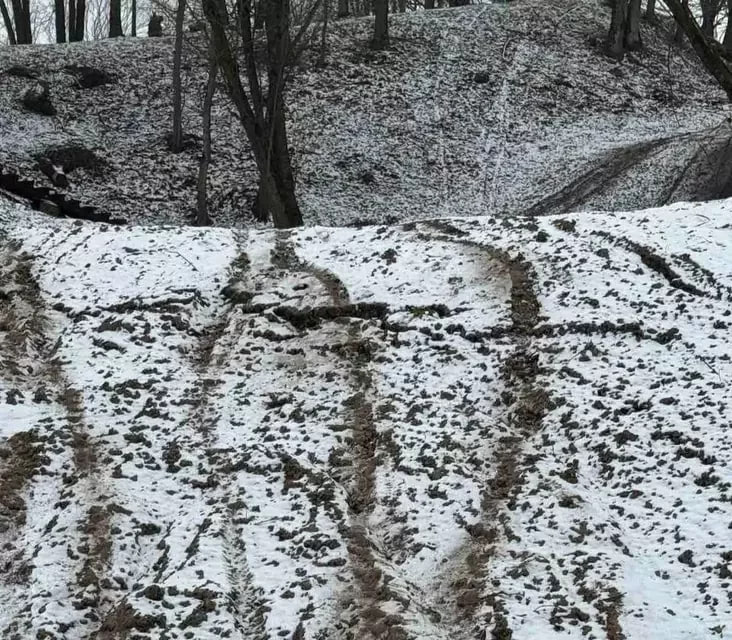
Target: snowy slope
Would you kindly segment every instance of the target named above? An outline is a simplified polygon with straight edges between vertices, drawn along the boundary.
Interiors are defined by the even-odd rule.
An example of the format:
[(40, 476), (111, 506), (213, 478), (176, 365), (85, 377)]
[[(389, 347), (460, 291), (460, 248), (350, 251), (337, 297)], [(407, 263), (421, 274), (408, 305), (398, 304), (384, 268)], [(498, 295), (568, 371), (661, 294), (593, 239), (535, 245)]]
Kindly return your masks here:
[(731, 637), (732, 623), (730, 332), (732, 325), (732, 201), (635, 212), (521, 219), (455, 219), (359, 229), (310, 228), (291, 233), (140, 227), (130, 230), (49, 219), (0, 203), (0, 429), (0, 532), (4, 577), (0, 585), (0, 634), (4, 638), (329, 638), (498, 638), (695, 639)]
[[(295, 70), (288, 100), (290, 134), (300, 198), (307, 223), (329, 225), (416, 220), (429, 215), (493, 215), (524, 212), (553, 213), (583, 209), (633, 209), (703, 196), (718, 171), (717, 145), (729, 143), (726, 99), (696, 62), (692, 52), (669, 45), (667, 27), (642, 25), (646, 49), (618, 64), (603, 55), (602, 43), (609, 21), (608, 7), (600, 0), (519, 0), (391, 16), (393, 44), (388, 52), (376, 54), (367, 49), (371, 19), (339, 20), (332, 24), (326, 68), (315, 67), (316, 50)], [(94, 151), (101, 160), (92, 170), (78, 169), (71, 174), (70, 194), (117, 217), (144, 223), (179, 223), (192, 213), (199, 142), (178, 157), (167, 152), (165, 138), (170, 128), (172, 38), (0, 49), (0, 164), (46, 181), (35, 168), (35, 158), (59, 146), (78, 144)], [(214, 106), (214, 159), (210, 174), (211, 206), (218, 225), (250, 226), (257, 178), (240, 127), (227, 100), (220, 94)], [(199, 35), (188, 37), (184, 75), (186, 132), (200, 135), (200, 112), (206, 67)], [(48, 83), (59, 114), (53, 118), (24, 112), (19, 97), (34, 81), (7, 73), (15, 64), (29, 67)], [(79, 66), (96, 67), (112, 75), (114, 82), (86, 90), (79, 85)]]

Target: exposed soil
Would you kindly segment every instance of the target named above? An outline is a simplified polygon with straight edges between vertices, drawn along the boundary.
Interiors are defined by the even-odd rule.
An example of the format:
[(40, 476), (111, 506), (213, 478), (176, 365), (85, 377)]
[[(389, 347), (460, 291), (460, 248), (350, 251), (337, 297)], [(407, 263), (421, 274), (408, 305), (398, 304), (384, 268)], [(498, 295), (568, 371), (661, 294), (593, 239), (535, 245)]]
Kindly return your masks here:
[(19, 432), (7, 439), (0, 448), (0, 533), (5, 533), (24, 524), (26, 519), (24, 493), (28, 484), (48, 460), (44, 455), (44, 445), (38, 438), (38, 434), (34, 432)]

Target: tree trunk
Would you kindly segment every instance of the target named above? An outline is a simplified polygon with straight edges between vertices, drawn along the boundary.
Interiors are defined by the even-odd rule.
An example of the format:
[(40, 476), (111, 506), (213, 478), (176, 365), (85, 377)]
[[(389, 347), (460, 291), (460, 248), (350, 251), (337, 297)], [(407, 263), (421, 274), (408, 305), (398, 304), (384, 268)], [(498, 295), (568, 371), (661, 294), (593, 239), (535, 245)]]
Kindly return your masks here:
[(425, 0), (424, 6), (425, 10), (435, 9), (435, 0)]
[[(84, 40), (86, 17), (86, 0), (76, 0), (76, 23), (74, 37), (74, 41), (80, 42)], [(71, 0), (72, 3), (75, 0)]]
[(401, 14), (406, 12), (406, 7), (407, 3), (406, 0), (398, 0), (398, 10)]
[(375, 17), (373, 37), (371, 41), (371, 48), (375, 50), (383, 50), (389, 46), (388, 17), (388, 0), (374, 0), (373, 4)]
[(725, 34), (723, 42), (723, 46), (725, 50), (728, 54), (732, 55), (732, 0), (727, 0), (727, 4), (728, 14), (727, 24)]
[(66, 43), (66, 17), (65, 13), (64, 0), (54, 0), (55, 25), (56, 37), (56, 43)]
[(323, 0), (323, 18), (321, 28), (321, 39), (319, 56), (318, 61), (318, 66), (323, 67), (326, 65), (327, 59), (327, 34), (329, 11), (330, 0)]
[[(673, 42), (680, 46), (684, 43), (684, 30), (679, 22), (677, 20), (676, 25), (673, 37)], [(688, 8), (688, 0), (682, 0), (684, 6)]]
[(343, 18), (349, 16), (350, 13), (349, 8), (349, 0), (338, 0), (337, 10), (337, 14), (338, 18)]
[(110, 13), (109, 36), (110, 38), (121, 37), (123, 36), (121, 13), (121, 0), (110, 0)]
[(207, 179), (211, 156), (211, 109), (216, 87), (217, 64), (212, 45), (209, 48), (209, 55), (208, 78), (202, 116), (202, 154), (199, 167), (197, 191), (197, 210), (196, 225), (201, 226), (207, 226), (211, 224), (207, 201)]
[(183, 146), (182, 113), (182, 82), (181, 77), (182, 55), (183, 33), (183, 25), (185, 13), (185, 0), (178, 0), (178, 5), (176, 14), (175, 33), (173, 74), (173, 125), (170, 148), (173, 153), (181, 153)]
[[(251, 101), (242, 83), (239, 65), (225, 28), (227, 10), (224, 0), (203, 0), (203, 9), (210, 27), (216, 59), (230, 98), (237, 111), (240, 122), (248, 138), (260, 177), (262, 208), (270, 212), (275, 228), (286, 228), (301, 225), (302, 221), (294, 194), (294, 181), (291, 169), (288, 176), (279, 172), (279, 180), (274, 175), (273, 166), (280, 167), (290, 163), (286, 137), (279, 136), (284, 131), (284, 99), (285, 65), (291, 54), (291, 44), (289, 36), (289, 8), (287, 0), (268, 0), (265, 4), (266, 14), (268, 86), (266, 119), (262, 109), (263, 97), (256, 75), (249, 77), (251, 68), (255, 65), (255, 51), (250, 37), (244, 37), (241, 43), (247, 63), (247, 71)], [(310, 22), (306, 21), (298, 35), (297, 41)], [(295, 208), (285, 206), (285, 201), (295, 203)], [(291, 189), (288, 194), (288, 178)]]
[(131, 0), (131, 37), (137, 37), (137, 0)]
[(261, 222), (267, 222), (269, 217), (269, 212), (264, 201), (263, 190), (263, 186), (260, 178), (255, 200), (252, 207), (252, 214), (255, 219)]
[(274, 177), (269, 170), (266, 170), (261, 177), (262, 193), (262, 200), (266, 209), (270, 212), (274, 226), (279, 229), (291, 228), (295, 226), (302, 226), (302, 221), (290, 223), (283, 200), (279, 192), (277, 184)]
[(285, 80), (285, 70), (288, 63), (292, 44), (289, 29), (289, 19), (290, 13), (289, 0), (267, 0), (267, 10), (265, 17), (268, 57), (267, 128), (269, 136), (267, 154), (269, 162), (269, 171), (277, 194), (268, 193), (267, 179), (263, 179), (265, 201), (269, 206), (275, 226), (279, 228), (302, 226), (303, 221), (295, 193), (295, 183), (291, 163), (286, 131), (284, 96)]
[(653, 23), (657, 22), (656, 8), (656, 4), (657, 0), (647, 0), (646, 10), (645, 15), (646, 20)]
[(642, 12), (641, 0), (630, 0), (628, 7), (625, 37), (625, 48), (629, 51), (637, 50), (643, 47), (640, 33), (641, 10)]
[(625, 49), (625, 28), (627, 16), (627, 0), (613, 0), (611, 22), (606, 45), (607, 53), (615, 59), (620, 60), (624, 57)]
[(4, 0), (0, 0), (0, 14), (2, 15), (3, 21), (6, 31), (8, 37), (8, 41), (10, 45), (16, 45), (17, 43), (14, 26), (7, 7)]
[(728, 97), (732, 102), (732, 73), (717, 50), (713, 48), (712, 44), (702, 31), (685, 1), (681, 0), (664, 0), (677, 23), (683, 30), (706, 69), (717, 81), (722, 89), (727, 93)]
[[(284, 114), (283, 110), (274, 117), (272, 141), (270, 155), (270, 167), (269, 172), (278, 194), (288, 227), (303, 225), (302, 215), (296, 197), (294, 175), (292, 169), (286, 131)], [(265, 181), (260, 179), (257, 196), (253, 208), (253, 216), (260, 221), (265, 222), (271, 212), (275, 226), (282, 228), (278, 225), (267, 194)]]
[(715, 21), (720, 7), (719, 6), (716, 0), (701, 0), (702, 20), (702, 26), (701, 28), (704, 35), (710, 39), (714, 39), (715, 31)]
[(30, 12), (28, 2), (23, 0), (11, 0), (12, 11), (15, 34), (15, 39), (17, 44), (32, 44), (32, 34), (30, 22)]
[[(32, 44), (33, 38), (31, 19), (30, 0), (22, 0), (22, 19), (24, 35), (24, 44)], [(18, 27), (16, 22), (16, 34), (17, 36)]]
[(264, 4), (267, 0), (259, 0), (256, 5), (254, 15), (254, 25), (253, 27), (255, 31), (262, 29), (264, 26), (265, 13), (265, 9)]
[(77, 6), (76, 4), (76, 0), (68, 0), (68, 39), (70, 43), (76, 41), (76, 10)]
[(302, 226), (303, 222), (302, 215), (296, 198), (294, 177), (292, 169), (287, 137), (284, 109), (284, 105), (280, 105), (273, 117), (272, 128), (273, 132), (271, 154), (271, 160), (272, 172), (278, 192), (282, 199), (289, 226)]

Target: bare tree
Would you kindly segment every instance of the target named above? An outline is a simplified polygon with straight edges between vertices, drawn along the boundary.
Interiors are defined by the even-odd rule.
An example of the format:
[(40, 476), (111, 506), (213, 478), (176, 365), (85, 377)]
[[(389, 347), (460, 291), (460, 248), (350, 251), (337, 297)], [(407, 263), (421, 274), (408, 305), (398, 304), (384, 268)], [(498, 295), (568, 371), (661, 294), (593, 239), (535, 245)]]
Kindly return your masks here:
[(322, 0), (323, 12), (321, 27), (321, 37), (320, 50), (318, 60), (318, 65), (322, 67), (326, 65), (327, 51), (327, 34), (329, 14), (330, 0)]
[(130, 34), (133, 38), (137, 36), (137, 0), (131, 0), (131, 7), (130, 30)]
[(183, 148), (182, 105), (182, 89), (181, 74), (183, 39), (183, 30), (186, 6), (185, 0), (178, 0), (175, 24), (175, 37), (173, 67), (173, 126), (170, 144), (171, 151), (175, 153), (180, 153)]
[(8, 21), (13, 23), (7, 33), (13, 34), (15, 44), (31, 44), (33, 40), (31, 18), (30, 0), (11, 0), (12, 16), (12, 20), (10, 20), (10, 15), (8, 12)]
[(607, 52), (613, 57), (617, 59), (622, 59), (624, 55), (625, 51), (624, 43), (625, 27), (627, 15), (627, 5), (626, 0), (613, 0), (611, 18), (610, 28), (607, 39)]
[[(295, 37), (290, 36), (290, 9), (288, 0), (267, 0), (263, 4), (266, 46), (264, 60), (256, 52), (253, 30), (253, 13), (251, 0), (238, 0), (236, 21), (229, 20), (225, 0), (203, 0), (203, 9), (211, 31), (211, 40), (216, 60), (228, 93), (250, 144), (260, 178), (260, 190), (258, 197), (263, 209), (268, 212), (277, 228), (287, 228), (302, 225), (302, 217), (295, 193), (295, 184), (286, 132), (284, 91), (288, 79), (289, 63), (298, 57), (305, 35), (319, 6), (319, 1), (314, 3), (302, 22)], [(246, 89), (241, 78), (239, 61), (230, 36), (231, 22), (235, 23), (240, 41), (247, 85)], [(260, 79), (260, 72), (266, 75), (266, 85)]]
[(657, 0), (647, 0), (646, 10), (644, 15), (645, 19), (651, 22), (656, 22), (657, 20), (656, 8)]
[(86, 6), (86, 0), (69, 0), (70, 4), (76, 4), (76, 14), (75, 27), (72, 35), (70, 32), (69, 40), (75, 42), (83, 41), (85, 36), (85, 27), (87, 15)]
[[(55, 21), (56, 43), (62, 43), (66, 42), (66, 20), (64, 0), (54, 0)], [(73, 0), (69, 1), (73, 3)]]
[[(68, 23), (69, 41), (75, 41), (76, 39), (77, 18), (76, 13), (76, 0), (68, 0)], [(63, 3), (63, 0), (55, 0), (55, 2), (59, 2)], [(57, 15), (57, 24), (58, 22), (58, 13)], [(81, 38), (83, 40), (83, 33)]]
[(702, 15), (702, 30), (705, 36), (713, 39), (715, 36), (715, 30), (717, 18), (722, 7), (723, 0), (700, 0), (701, 11)]
[(625, 49), (631, 51), (642, 48), (642, 42), (640, 32), (640, 26), (642, 10), (642, 0), (629, 0), (627, 21), (625, 37)]
[(207, 226), (211, 224), (207, 201), (207, 182), (208, 170), (211, 159), (211, 112), (213, 99), (215, 94), (217, 73), (218, 69), (214, 48), (209, 44), (208, 65), (208, 77), (202, 112), (202, 153), (199, 168), (197, 187), (197, 206), (196, 225), (201, 226)]
[(722, 55), (724, 50), (719, 44), (715, 43), (706, 36), (691, 11), (687, 3), (683, 0), (664, 0), (677, 23), (684, 32), (705, 68), (717, 81), (720, 86), (727, 94), (728, 98), (732, 101), (732, 74)]
[(389, 46), (388, 11), (388, 0), (374, 0), (373, 5), (375, 17), (373, 36), (371, 42), (371, 48), (375, 50), (383, 50)]
[(641, 0), (613, 0), (610, 29), (608, 34), (606, 47), (609, 55), (619, 60), (623, 58), (627, 51), (638, 49), (643, 46), (640, 34)]
[(727, 21), (725, 33), (723, 41), (723, 46), (725, 51), (728, 55), (732, 55), (732, 0), (727, 0)]
[[(55, 21), (55, 38), (57, 43), (82, 41), (84, 38), (86, 15), (86, 7), (85, 0), (68, 0), (68, 14), (63, 0), (54, 0), (53, 4)], [(67, 34), (67, 15), (68, 17), (68, 37)]]
[(9, 44), (13, 45), (17, 44), (14, 25), (9, 12), (6, 4), (4, 0), (0, 0), (0, 13), (2, 16)]

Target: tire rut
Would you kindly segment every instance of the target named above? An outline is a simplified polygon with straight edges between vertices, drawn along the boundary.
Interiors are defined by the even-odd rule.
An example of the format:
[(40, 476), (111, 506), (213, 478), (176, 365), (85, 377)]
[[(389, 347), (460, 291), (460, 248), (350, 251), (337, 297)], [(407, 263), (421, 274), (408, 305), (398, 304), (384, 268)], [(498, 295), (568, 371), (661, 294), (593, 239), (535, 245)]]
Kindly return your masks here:
[[(494, 475), (486, 480), (481, 498), (481, 519), (471, 530), (472, 542), (466, 556), (466, 565), (463, 571), (464, 577), (454, 581), (455, 604), (459, 612), (468, 613), (473, 619), (477, 630), (486, 625), (492, 626), (491, 638), (502, 639), (511, 637), (502, 597), (488, 587), (491, 561), (501, 540), (506, 534), (500, 527), (507, 524), (508, 516), (505, 511), (520, 489), (526, 464), (521, 460), (524, 443), (538, 432), (548, 407), (549, 398), (547, 392), (538, 385), (539, 359), (533, 348), (533, 333), (538, 324), (541, 308), (535, 292), (533, 268), (521, 255), (513, 257), (504, 251), (470, 240), (464, 232), (447, 222), (427, 223), (441, 233), (440, 239), (479, 249), (506, 268), (511, 284), (510, 303), (511, 328), (507, 333), (513, 344), (513, 350), (501, 367), (506, 391), (504, 398), (506, 405), (505, 421), (513, 433), (500, 439), (493, 461)], [(491, 613), (486, 621), (479, 620), (481, 606), (489, 606)]]
[[(106, 507), (107, 498), (98, 467), (98, 458), (94, 442), (90, 439), (85, 414), (83, 394), (73, 386), (56, 354), (62, 338), (55, 342), (48, 336), (52, 325), (38, 284), (32, 272), (33, 256), (22, 251), (20, 243), (0, 239), (6, 243), (0, 252), (0, 281), (4, 284), (3, 295), (7, 300), (0, 311), (0, 324), (6, 333), (3, 343), (3, 364), (11, 379), (28, 393), (33, 392), (33, 402), (49, 402), (49, 392), (62, 407), (64, 416), (61, 428), (44, 436), (38, 435), (39, 440), (54, 445), (61, 443), (71, 462), (71, 470), (63, 473), (65, 501), (75, 497), (85, 510), (85, 516), (76, 526), (78, 547), (74, 548), (70, 539), (67, 553), (80, 567), (76, 575), (76, 585), (71, 590), (74, 609), (86, 612), (89, 619), (98, 619), (104, 607), (102, 582), (111, 552), (110, 519)], [(15, 508), (15, 522), (25, 523), (23, 494), (27, 484), (51, 462), (37, 445), (19, 450), (18, 444), (29, 438), (36, 439), (31, 433), (17, 434), (8, 440), (9, 449), (25, 454), (0, 473), (0, 485), (9, 490), (7, 496)], [(25, 573), (32, 572), (32, 567), (21, 551), (13, 554), (13, 560)], [(59, 449), (54, 446), (54, 456)]]
[(339, 350), (339, 354), (349, 368), (354, 393), (347, 402), (348, 418), (353, 440), (351, 456), (351, 478), (348, 489), (348, 502), (347, 523), (344, 531), (351, 569), (355, 579), (357, 590), (356, 603), (356, 630), (366, 637), (377, 637), (402, 638), (406, 636), (402, 618), (398, 615), (385, 612), (386, 604), (400, 599), (388, 586), (392, 579), (384, 569), (384, 563), (379, 561), (370, 520), (375, 507), (376, 471), (378, 464), (379, 435), (375, 425), (373, 405), (370, 398), (373, 392), (373, 382), (369, 364), (373, 356), (373, 348), (360, 334), (357, 323), (352, 323), (348, 332), (349, 341)]
[(384, 611), (387, 604), (399, 599), (389, 586), (392, 579), (384, 569), (384, 563), (379, 560), (370, 519), (375, 506), (376, 474), (378, 463), (379, 435), (375, 426), (375, 418), (371, 396), (374, 386), (369, 364), (377, 347), (362, 334), (360, 319), (383, 319), (388, 311), (385, 304), (352, 304), (347, 288), (336, 275), (300, 259), (290, 239), (291, 233), (279, 231), (272, 254), (272, 264), (279, 268), (311, 275), (325, 288), (331, 300), (331, 306), (311, 309), (282, 308), (274, 311), (301, 331), (317, 326), (322, 320), (351, 319), (344, 341), (333, 349), (348, 369), (352, 394), (346, 402), (346, 422), (352, 435), (349, 476), (344, 479), (348, 496), (343, 532), (349, 559), (349, 566), (355, 581), (355, 597), (346, 599), (344, 615), (353, 616), (353, 629), (367, 637), (407, 638), (401, 616)]
[(609, 150), (592, 163), (589, 169), (584, 170), (580, 175), (562, 188), (531, 206), (523, 214), (531, 217), (544, 216), (570, 212), (580, 207), (590, 198), (596, 195), (634, 166), (647, 159), (670, 143), (693, 136), (691, 134), (684, 134), (680, 136), (671, 136), (634, 144)]
[(664, 278), (671, 287), (697, 297), (708, 297), (707, 293), (694, 285), (685, 281), (671, 266), (665, 258), (650, 248), (624, 237), (619, 237), (603, 230), (593, 230), (592, 234), (603, 238), (611, 243), (622, 247), (639, 257), (642, 263), (652, 271)]
[(275, 245), (271, 253), (271, 262), (276, 267), (288, 271), (306, 273), (316, 278), (328, 293), (334, 306), (345, 306), (350, 304), (349, 294), (343, 283), (332, 273), (302, 260), (297, 256), (296, 251), (291, 239), (292, 232), (288, 230), (277, 230), (276, 235)]

